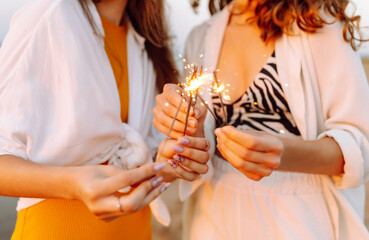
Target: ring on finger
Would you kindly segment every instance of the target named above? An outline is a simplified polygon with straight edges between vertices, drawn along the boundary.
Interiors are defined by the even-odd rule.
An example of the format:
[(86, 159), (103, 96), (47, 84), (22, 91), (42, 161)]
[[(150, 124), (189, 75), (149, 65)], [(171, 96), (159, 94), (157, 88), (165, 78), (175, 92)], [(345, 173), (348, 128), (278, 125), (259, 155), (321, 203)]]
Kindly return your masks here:
[(116, 206), (120, 212), (123, 212), (120, 200), (120, 197), (116, 196), (117, 200), (117, 202)]

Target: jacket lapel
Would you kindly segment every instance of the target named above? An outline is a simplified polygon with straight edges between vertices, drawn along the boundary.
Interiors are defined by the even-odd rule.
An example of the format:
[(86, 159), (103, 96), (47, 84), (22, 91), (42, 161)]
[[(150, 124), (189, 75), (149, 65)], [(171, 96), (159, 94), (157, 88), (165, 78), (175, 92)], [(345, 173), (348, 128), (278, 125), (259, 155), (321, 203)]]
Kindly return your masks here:
[(306, 138), (307, 130), (306, 132), (305, 116), (305, 112), (306, 114), (304, 95), (300, 93), (304, 93), (303, 86), (301, 80), (302, 76), (301, 61), (298, 55), (299, 50), (294, 48), (292, 39), (285, 35), (284, 35), (276, 41), (275, 49), (276, 53), (276, 59), (278, 72), (283, 89), (292, 114), (300, 132), (303, 138)]
[(208, 23), (209, 26), (207, 30), (205, 38), (204, 57), (204, 67), (208, 68), (209, 72), (216, 70), (220, 53), (223, 40), (226, 28), (229, 20), (230, 14), (229, 4), (227, 7), (213, 17)]

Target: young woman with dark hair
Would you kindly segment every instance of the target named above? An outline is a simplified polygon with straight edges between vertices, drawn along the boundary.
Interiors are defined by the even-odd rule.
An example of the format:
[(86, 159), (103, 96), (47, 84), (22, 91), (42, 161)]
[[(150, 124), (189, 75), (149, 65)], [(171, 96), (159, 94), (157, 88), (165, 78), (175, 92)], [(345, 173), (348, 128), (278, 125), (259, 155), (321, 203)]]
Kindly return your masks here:
[[(167, 140), (165, 148), (161, 147), (157, 153), (158, 145), (164, 139), (152, 125), (155, 95), (161, 91), (164, 84), (177, 81), (169, 45), (169, 40), (163, 15), (163, 1), (125, 0), (103, 0), (93, 2), (89, 0), (37, 0), (21, 9), (13, 18), (9, 32), (4, 41), (0, 53), (0, 195), (20, 197), (17, 208), (18, 218), (12, 239), (151, 239), (151, 212), (147, 205), (151, 202), (151, 210), (156, 218), (164, 224), (168, 224), (170, 219), (166, 208), (160, 200), (152, 201), (170, 186), (168, 182), (178, 178), (192, 180), (205, 170), (208, 157), (206, 140), (188, 136), (177, 140)], [(205, 163), (187, 168), (188, 174), (181, 175), (174, 171), (165, 163), (151, 163), (156, 154), (161, 160), (173, 157), (178, 150), (189, 159), (200, 159)], [(162, 176), (157, 175), (163, 168), (170, 169)]]
[[(366, 109), (369, 102), (369, 87), (354, 40), (358, 29), (359, 17), (349, 17), (345, 12), (349, 1), (327, 0), (284, 0), (280, 1), (264, 0), (210, 0), (210, 9), (214, 15), (211, 19), (193, 30), (188, 39), (186, 49), (186, 61), (211, 70), (219, 69), (218, 77), (224, 85), (228, 87), (227, 97), (223, 99), (226, 109), (223, 113), (219, 96), (204, 96), (217, 117), (216, 122), (210, 113), (205, 117), (205, 108), (198, 105), (197, 132), (203, 132), (212, 145), (217, 144), (217, 151), (210, 150), (209, 173), (193, 183), (182, 183), (180, 190), (182, 199), (189, 197), (186, 203), (184, 234), (186, 239), (234, 239), (369, 239), (369, 235), (363, 223), (365, 196), (364, 182), (369, 178), (369, 113)], [(163, 94), (159, 95), (154, 122), (159, 130), (166, 134), (172, 118), (163, 116), (167, 111), (162, 103), (167, 102), (175, 108), (181, 98), (177, 92), (178, 86), (169, 84), (165, 86)], [(177, 137), (181, 129), (183, 119), (177, 119), (178, 132), (174, 131), (171, 137)]]

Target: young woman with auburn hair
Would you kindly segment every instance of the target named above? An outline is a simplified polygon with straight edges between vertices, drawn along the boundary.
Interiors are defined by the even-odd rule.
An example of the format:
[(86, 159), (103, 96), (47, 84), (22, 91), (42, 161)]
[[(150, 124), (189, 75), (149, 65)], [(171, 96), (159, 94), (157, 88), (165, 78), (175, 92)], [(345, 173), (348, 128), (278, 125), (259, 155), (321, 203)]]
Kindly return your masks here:
[[(349, 17), (345, 12), (349, 1), (327, 0), (236, 0), (230, 1), (210, 0), (209, 8), (214, 15), (210, 20), (192, 30), (187, 42), (186, 51), (186, 61), (211, 70), (218, 70), (218, 78), (227, 88), (224, 113), (218, 96), (204, 96), (217, 117), (217, 121), (199, 105), (197, 119), (198, 132), (202, 132), (216, 149), (210, 149), (209, 173), (192, 183), (180, 183), (180, 195), (183, 200), (187, 198), (185, 212), (184, 239), (200, 240), (233, 239), (369, 239), (369, 234), (363, 223), (364, 215), (365, 191), (364, 184), (369, 178), (369, 113), (366, 109), (369, 102), (369, 87), (359, 56), (355, 51), (359, 17)], [(168, 84), (157, 98), (154, 123), (165, 134), (172, 119), (162, 117), (166, 110), (163, 103), (168, 102), (175, 108), (181, 98), (177, 92), (178, 86)], [(176, 138), (182, 129), (178, 128), (178, 132), (174, 131), (171, 136)], [(179, 118), (176, 125), (183, 126), (183, 119)], [(198, 1), (193, 1), (193, 5), (198, 5)]]
[[(165, 83), (175, 83), (177, 80), (169, 46), (169, 40), (163, 15), (163, 1), (125, 0), (103, 0), (99, 1), (81, 0), (37, 0), (23, 7), (14, 17), (0, 52), (0, 195), (20, 197), (17, 208), (18, 218), (12, 239), (151, 239), (151, 212), (147, 205), (168, 188), (169, 182), (177, 178), (192, 180), (207, 167), (208, 154), (203, 138), (185, 137), (178, 140), (170, 140), (156, 152), (163, 137), (152, 125), (155, 94), (161, 91)], [(173, 158), (179, 148), (188, 161), (198, 158), (205, 163), (186, 168), (186, 175), (180, 175), (165, 163), (151, 163), (155, 153), (163, 161), (168, 158)], [(150, 205), (154, 216), (164, 224), (168, 224), (170, 219), (166, 208), (158, 199)]]

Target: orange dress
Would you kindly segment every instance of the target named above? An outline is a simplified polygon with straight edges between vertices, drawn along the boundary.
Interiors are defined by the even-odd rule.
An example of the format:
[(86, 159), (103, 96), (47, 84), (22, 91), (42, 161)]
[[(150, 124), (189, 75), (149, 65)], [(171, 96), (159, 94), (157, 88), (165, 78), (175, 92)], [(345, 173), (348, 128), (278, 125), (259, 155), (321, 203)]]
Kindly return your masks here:
[[(100, 220), (92, 214), (82, 202), (77, 200), (52, 199), (48, 199), (18, 212), (18, 217), (12, 240), (24, 239), (47, 240), (67, 240), (72, 239), (85, 240), (107, 240), (126, 239), (143, 240), (152, 239), (151, 220), (151, 213), (149, 207), (146, 207), (137, 213), (120, 217), (108, 223)], [(117, 26), (102, 18), (102, 21), (105, 33), (105, 49), (112, 67), (115, 76), (120, 97), (121, 109), (121, 117), (123, 122), (127, 122), (128, 116), (128, 103), (129, 99), (126, 37), (127, 31), (125, 26)]]

